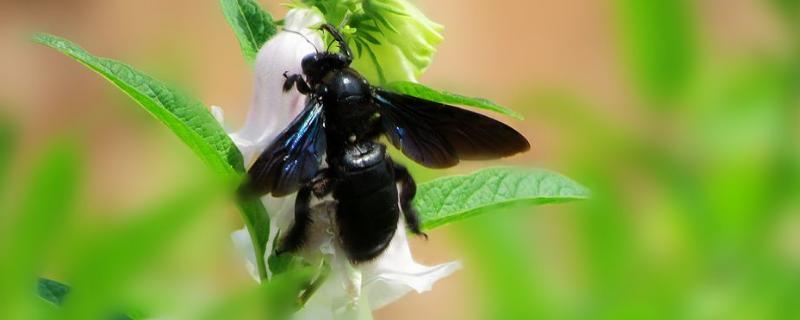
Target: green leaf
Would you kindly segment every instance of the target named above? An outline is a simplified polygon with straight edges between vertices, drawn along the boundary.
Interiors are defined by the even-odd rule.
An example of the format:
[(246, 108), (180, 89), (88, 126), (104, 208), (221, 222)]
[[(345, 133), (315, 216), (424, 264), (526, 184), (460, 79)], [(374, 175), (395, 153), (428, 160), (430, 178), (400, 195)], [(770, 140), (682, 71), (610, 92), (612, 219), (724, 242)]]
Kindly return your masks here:
[(259, 275), (262, 280), (267, 279), (267, 266), (264, 258), (264, 254), (269, 235), (270, 223), (269, 216), (260, 199), (238, 199), (237, 204), (243, 216), (249, 234), (254, 245), (254, 249), (256, 253), (256, 265)]
[(35, 35), (34, 41), (55, 49), (73, 58), (104, 77), (133, 99), (169, 128), (195, 152), (201, 159), (217, 172), (229, 175), (244, 172), (242, 156), (225, 131), (201, 102), (181, 94), (175, 90), (126, 64), (109, 59), (93, 56), (82, 48), (64, 39), (46, 34)]
[(300, 264), (301, 260), (298, 256), (291, 254), (271, 254), (268, 259), (269, 269), (273, 274), (282, 274), (290, 270)]
[(242, 52), (249, 64), (252, 63), (263, 44), (276, 33), (276, 26), (270, 14), (263, 10), (256, 0), (219, 0), (226, 19), (233, 29), (234, 32), (239, 41)]
[(39, 296), (48, 301), (52, 303), (57, 305), (61, 305), (64, 299), (69, 292), (70, 288), (64, 284), (56, 281), (44, 278), (39, 278), (37, 287)]
[(577, 183), (561, 175), (547, 171), (505, 167), (498, 167), (481, 170), (469, 175), (445, 177), (422, 184), (418, 188), (414, 203), (420, 215), (424, 229), (431, 229), (455, 221), (477, 215), (498, 207), (516, 204), (528, 204), (535, 205), (585, 199), (589, 194), (588, 190)]
[[(203, 104), (197, 100), (185, 96), (164, 84), (125, 64), (109, 59), (94, 56), (78, 46), (64, 39), (46, 34), (39, 34), (33, 39), (37, 42), (55, 49), (73, 58), (104, 77), (128, 95), (169, 128), (185, 143), (214, 171), (226, 177), (241, 178), (245, 172), (242, 155), (224, 130)], [(266, 245), (266, 240), (268, 236), (269, 222), (263, 205), (255, 201), (247, 201), (239, 204), (240, 211), (245, 224), (254, 239), (254, 247), (257, 252), (263, 252)], [(262, 254), (256, 254), (260, 277), (266, 279), (266, 271)]]
[(637, 85), (645, 97), (657, 100), (668, 100), (681, 94), (686, 88), (690, 79), (696, 54), (693, 41), (694, 35), (692, 16), (692, 2), (685, 0), (616, 0), (617, 21), (627, 64)]
[(412, 82), (401, 81), (387, 84), (385, 88), (391, 91), (441, 103), (448, 104), (469, 106), (492, 111), (522, 120), (523, 116), (512, 110), (497, 104), (487, 99), (468, 97), (444, 91), (439, 91), (428, 87), (421, 84)]
[[(39, 297), (49, 302), (59, 306), (63, 304), (64, 300), (70, 291), (70, 287), (57, 281), (45, 278), (38, 278), (37, 289)], [(117, 320), (126, 320), (133, 319), (131, 316), (119, 313), (106, 318)]]

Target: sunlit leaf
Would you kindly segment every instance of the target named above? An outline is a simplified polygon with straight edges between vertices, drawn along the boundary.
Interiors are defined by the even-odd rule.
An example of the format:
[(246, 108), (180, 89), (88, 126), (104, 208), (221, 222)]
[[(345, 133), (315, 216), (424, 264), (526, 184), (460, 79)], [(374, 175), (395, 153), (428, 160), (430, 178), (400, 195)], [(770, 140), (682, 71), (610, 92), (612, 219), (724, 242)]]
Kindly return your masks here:
[(417, 83), (401, 81), (387, 84), (385, 88), (391, 91), (441, 103), (455, 105), (469, 106), (492, 111), (519, 119), (523, 119), (522, 115), (512, 110), (497, 104), (487, 99), (469, 97), (445, 91), (441, 91), (433, 89), (421, 84)]
[(546, 171), (506, 167), (500, 167), (481, 170), (470, 175), (445, 177), (422, 184), (418, 188), (414, 204), (420, 214), (424, 229), (431, 229), (444, 224), (474, 216), (502, 206), (517, 204), (535, 205), (585, 199), (589, 194), (585, 188), (573, 181), (558, 174)]
[(106, 58), (95, 57), (77, 45), (59, 37), (40, 33), (33, 39), (38, 43), (51, 47), (73, 58), (104, 77), (133, 99), (169, 128), (180, 138), (203, 160), (217, 172), (231, 174), (244, 171), (242, 156), (221, 126), (201, 102), (186, 96), (126, 64)]
[(263, 44), (276, 33), (276, 26), (270, 14), (262, 9), (258, 2), (253, 0), (220, 0), (223, 13), (239, 41), (242, 52), (248, 62), (252, 63)]
[[(109, 59), (94, 56), (78, 46), (64, 39), (45, 34), (35, 36), (35, 41), (55, 49), (71, 57), (103, 76), (128, 95), (169, 128), (201, 158), (213, 170), (225, 176), (239, 178), (245, 173), (242, 155), (224, 130), (203, 104), (197, 100), (186, 96), (126, 64)], [(263, 252), (267, 240), (268, 220), (262, 204), (253, 201), (240, 204), (243, 219), (254, 240), (254, 248), (259, 252)], [(261, 277), (266, 278), (266, 270), (262, 255), (256, 254), (257, 261)]]

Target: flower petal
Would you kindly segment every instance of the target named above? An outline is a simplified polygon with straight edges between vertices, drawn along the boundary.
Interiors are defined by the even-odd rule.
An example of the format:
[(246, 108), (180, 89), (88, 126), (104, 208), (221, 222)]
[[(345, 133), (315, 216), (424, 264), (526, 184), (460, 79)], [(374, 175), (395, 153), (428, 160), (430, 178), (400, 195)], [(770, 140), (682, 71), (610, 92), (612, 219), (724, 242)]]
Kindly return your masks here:
[(254, 92), (251, 106), (243, 128), (230, 135), (244, 156), (245, 164), (249, 164), (297, 115), (305, 105), (306, 97), (295, 90), (283, 92), (282, 87), (285, 80), (283, 73), (296, 74), (303, 73), (299, 62), (307, 55), (316, 52), (316, 48), (322, 47), (322, 39), (318, 32), (309, 28), (323, 23), (322, 17), (317, 11), (309, 9), (293, 9), (286, 14), (284, 30), (279, 32), (260, 49), (255, 62)]
[(442, 278), (446, 277), (461, 268), (461, 263), (457, 261), (431, 266), (422, 265), (415, 262), (411, 254), (406, 232), (399, 232), (406, 229), (402, 218), (398, 226), (398, 231), (386, 251), (373, 262), (367, 263), (360, 267), (364, 275), (363, 292), (369, 296), (370, 307), (374, 310), (393, 302), (413, 290), (419, 293), (429, 291), (435, 282)]
[(229, 131), (224, 119), (224, 111), (220, 106), (212, 105), (210, 109), (212, 115), (219, 124), (223, 127), (225, 131), (229, 133), (231, 131)]
[(365, 305), (371, 310), (376, 310), (397, 300), (412, 291), (420, 293), (430, 290), (434, 283), (461, 268), (460, 262), (451, 262), (428, 267), (417, 263), (413, 259), (408, 242), (404, 221), (401, 219), (398, 224), (398, 229), (389, 246), (376, 260), (354, 266), (350, 264), (341, 248), (337, 246), (335, 251), (328, 255), (332, 271), (330, 277), (315, 294), (298, 314), (297, 319), (352, 319), (353, 315), (360, 314)]
[(260, 278), (256, 267), (255, 250), (249, 233), (246, 227), (236, 231), (231, 234), (231, 239), (235, 247), (239, 253), (246, 261), (246, 267), (249, 274), (258, 282), (260, 282)]
[[(295, 90), (283, 92), (284, 74), (297, 74), (302, 72), (300, 62), (306, 55), (318, 52), (316, 47), (321, 47), (323, 41), (318, 31), (311, 29), (323, 22), (322, 16), (317, 11), (309, 9), (293, 9), (286, 14), (284, 29), (271, 38), (259, 51), (255, 64), (254, 91), (251, 106), (243, 127), (230, 135), (242, 154), (245, 166), (252, 162), (288, 125), (305, 106), (306, 97)], [(285, 229), (291, 224), (294, 205), (294, 196), (278, 198), (265, 196), (261, 198), (271, 218), (270, 233), (266, 247), (265, 258), (271, 253), (278, 230)], [(222, 110), (217, 107), (212, 107), (212, 112), (219, 121), (224, 121)], [(234, 241), (242, 236), (233, 233)]]
[[(293, 220), (294, 209), (294, 205), (296, 194), (292, 194), (288, 196), (277, 198), (269, 195), (263, 196), (261, 200), (267, 211), (270, 218), (270, 228), (267, 242), (265, 248), (264, 257), (265, 261), (269, 261), (269, 257), (274, 250), (275, 246), (275, 242), (280, 230), (287, 230)], [(268, 277), (272, 277), (272, 272), (267, 268)]]

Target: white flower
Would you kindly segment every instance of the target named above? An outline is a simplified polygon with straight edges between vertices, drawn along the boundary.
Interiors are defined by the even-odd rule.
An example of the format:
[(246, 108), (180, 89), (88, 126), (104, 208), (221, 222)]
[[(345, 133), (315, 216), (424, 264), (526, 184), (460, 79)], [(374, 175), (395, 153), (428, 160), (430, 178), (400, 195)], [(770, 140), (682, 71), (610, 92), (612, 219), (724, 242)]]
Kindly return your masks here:
[[(337, 244), (331, 223), (334, 212), (332, 202), (323, 202), (314, 206), (312, 214), (314, 220), (309, 231), (309, 240), (301, 254), (308, 260), (325, 259), (331, 265), (331, 274), (303, 308), (294, 316), (298, 319), (336, 319), (371, 318), (371, 311), (391, 303), (411, 291), (421, 292), (429, 290), (436, 281), (451, 274), (461, 266), (457, 261), (430, 267), (417, 264), (412, 258), (402, 218), (398, 223), (398, 230), (385, 252), (375, 260), (357, 265), (351, 265)], [(300, 60), (308, 54), (315, 53), (315, 47), (324, 48), (319, 32), (309, 29), (322, 23), (322, 16), (315, 10), (298, 8), (288, 11), (283, 29), (301, 32), (305, 38), (294, 32), (281, 31), (266, 43), (257, 55), (254, 94), (252, 105), (243, 128), (230, 136), (242, 153), (246, 164), (251, 163), (259, 154), (291, 121), (305, 105), (305, 97), (294, 90), (284, 94), (282, 90), (284, 72), (292, 74), (301, 72)], [(278, 198), (266, 196), (261, 199), (267, 208), (271, 219), (270, 233), (265, 259), (273, 250), (278, 230), (285, 230), (291, 225), (294, 212), (294, 196)], [(246, 228), (232, 233), (233, 242), (247, 259), (249, 272), (257, 279), (255, 265), (255, 253)], [(219, 121), (223, 122), (222, 109), (212, 106), (212, 111)]]
[(322, 17), (313, 10), (303, 9), (295, 9), (288, 12), (285, 21), (284, 30), (290, 30), (295, 32), (283, 31), (279, 32), (264, 45), (257, 54), (255, 65), (254, 92), (251, 106), (243, 128), (230, 135), (242, 153), (246, 164), (251, 163), (255, 158), (297, 115), (305, 107), (305, 96), (293, 89), (286, 93), (281, 90), (285, 79), (282, 74), (302, 74), (300, 62), (306, 55), (317, 52), (315, 48), (323, 48), (323, 42), (318, 32), (307, 28), (323, 23)]

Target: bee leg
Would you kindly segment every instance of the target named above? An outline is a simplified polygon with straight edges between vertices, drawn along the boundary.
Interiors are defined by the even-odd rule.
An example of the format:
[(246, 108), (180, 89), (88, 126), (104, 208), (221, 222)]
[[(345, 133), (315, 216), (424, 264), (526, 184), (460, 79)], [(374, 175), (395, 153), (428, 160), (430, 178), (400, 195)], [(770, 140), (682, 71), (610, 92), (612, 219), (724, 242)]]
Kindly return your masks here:
[(329, 169), (325, 168), (319, 171), (316, 176), (312, 179), (310, 183), (311, 189), (315, 197), (320, 198), (324, 197), (332, 192), (333, 188), (334, 181), (330, 177), (329, 173)]
[(302, 247), (303, 244), (306, 239), (306, 232), (311, 222), (311, 199), (312, 193), (316, 198), (321, 198), (328, 194), (332, 191), (334, 180), (329, 177), (329, 170), (326, 168), (320, 170), (313, 179), (298, 191), (295, 202), (295, 212), (294, 223), (290, 228), (286, 236), (281, 243), (276, 253), (279, 254), (286, 252), (293, 252)]
[(406, 167), (395, 163), (394, 168), (396, 181), (400, 183), (400, 194), (399, 192), (401, 209), (408, 229), (414, 234), (422, 236), (426, 239), (429, 237), (424, 233), (421, 230), (420, 222), (418, 214), (411, 203), (416, 193), (416, 184)]
[(312, 92), (311, 88), (305, 81), (300, 74), (295, 74), (289, 75), (285, 71), (283, 75), (285, 79), (286, 79), (283, 86), (283, 92), (287, 92), (293, 88), (296, 85), (298, 92), (304, 94), (308, 94)]
[(298, 191), (295, 202), (295, 211), (294, 222), (287, 234), (282, 241), (276, 253), (281, 254), (285, 252), (293, 252), (302, 247), (306, 237), (306, 231), (311, 222), (310, 215), (310, 198), (312, 189), (310, 185), (308, 185), (303, 187)]

